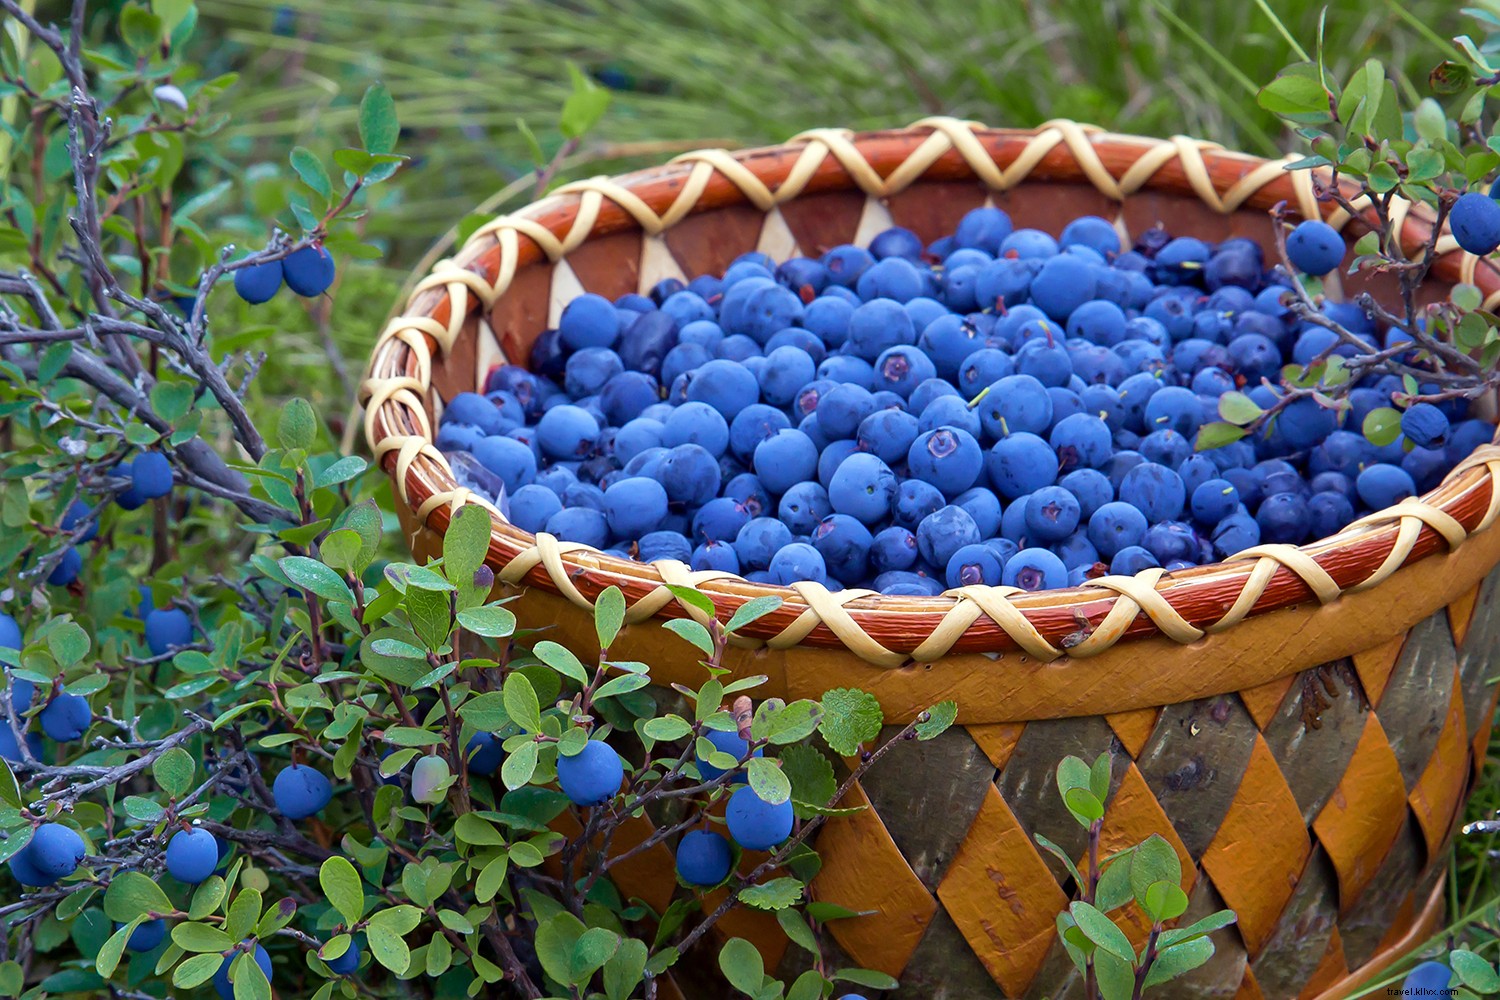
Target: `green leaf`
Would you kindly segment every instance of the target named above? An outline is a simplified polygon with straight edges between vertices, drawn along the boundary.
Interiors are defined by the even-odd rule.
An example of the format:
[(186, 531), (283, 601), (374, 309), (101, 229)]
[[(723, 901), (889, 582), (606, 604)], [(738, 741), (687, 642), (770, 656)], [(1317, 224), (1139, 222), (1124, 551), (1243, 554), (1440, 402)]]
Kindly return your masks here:
[(393, 152), (399, 133), (399, 127), (395, 104), (384, 83), (377, 83), (366, 91), (361, 101), (359, 117), (359, 134), (366, 151), (375, 154), (384, 154)]
[(212, 875), (197, 887), (189, 904), (188, 917), (192, 920), (200, 920), (217, 911), (227, 892), (227, 887), (223, 878), (217, 875)]
[(235, 943), (223, 930), (202, 923), (184, 922), (175, 925), (172, 929), (171, 936), (173, 943), (187, 952), (200, 953), (221, 953), (233, 947)]
[(837, 783), (831, 763), (825, 756), (813, 747), (805, 745), (796, 745), (785, 748), (781, 753), (782, 769), (789, 782), (794, 808), (802, 819), (809, 818), (816, 813), (804, 806), (823, 807), (829, 805), (837, 790)]
[(480, 903), (489, 903), (504, 885), (509, 869), (509, 854), (499, 854), (486, 864), (475, 884), (475, 893)]
[(502, 782), (507, 789), (512, 790), (525, 786), (530, 780), (535, 771), (538, 761), (539, 745), (533, 742), (527, 742), (508, 754), (503, 762), (501, 772)]
[(357, 923), (363, 915), (365, 902), (361, 879), (354, 867), (348, 860), (340, 856), (334, 856), (325, 860), (320, 867), (319, 882), (328, 901), (343, 918), (344, 926), (351, 926)]
[(764, 701), (755, 715), (751, 731), (754, 739), (768, 741), (773, 744), (782, 745), (799, 742), (809, 736), (816, 730), (822, 714), (821, 706), (816, 702), (803, 699), (776, 708), (773, 700)]
[(461, 507), (451, 520), (443, 539), (443, 564), (444, 574), (450, 582), (456, 585), (468, 584), (485, 561), (491, 540), (492, 524), (489, 512), (476, 504), (468, 504)]
[(91, 648), (91, 641), (87, 632), (75, 622), (64, 620), (56, 622), (47, 635), (48, 647), (59, 667), (66, 670), (80, 662), (87, 656)]
[(281, 558), (276, 564), (294, 584), (326, 600), (344, 602), (352, 605), (354, 601), (353, 593), (337, 572), (317, 560), (308, 557), (295, 555)]
[(815, 956), (821, 956), (821, 951), (813, 931), (801, 913), (793, 909), (782, 909), (777, 911), (776, 918), (783, 931), (792, 942)]
[(594, 696), (596, 701), (610, 697), (619, 697), (649, 686), (650, 678), (640, 674), (627, 674), (613, 678), (606, 682), (597, 689)]
[(1153, 883), (1147, 888), (1143, 908), (1155, 923), (1162, 923), (1175, 919), (1187, 910), (1189, 903), (1187, 895), (1176, 883), (1163, 881)]
[(477, 636), (485, 636), (491, 639), (503, 639), (516, 633), (516, 616), (504, 609), (487, 604), (482, 607), (471, 607), (458, 613), (459, 625)]
[(956, 720), (958, 709), (957, 701), (947, 700), (934, 705), (928, 710), (929, 718), (924, 722), (916, 723), (915, 732), (919, 741), (928, 741), (934, 739), (952, 726)]
[(1108, 913), (1131, 901), (1133, 897), (1130, 876), (1134, 852), (1131, 848), (1128, 853), (1117, 857), (1105, 867), (1096, 888), (1094, 901), (1095, 905), (1101, 912)]
[(712, 656), (714, 650), (713, 641), (709, 631), (702, 625), (695, 620), (682, 618), (684, 619), (671, 619), (664, 623), (665, 628), (694, 645), (706, 655)]
[(778, 596), (763, 596), (748, 601), (736, 610), (724, 627), (726, 632), (734, 633), (757, 620), (778, 610), (784, 601)]
[(122, 872), (114, 877), (105, 893), (103, 905), (106, 916), (117, 922), (128, 922), (138, 916), (173, 912), (174, 908), (167, 896), (151, 878), (138, 872)]
[(173, 970), (172, 981), (175, 986), (185, 989), (191, 989), (208, 981), (217, 973), (223, 962), (223, 957), (217, 954), (200, 954), (184, 960)]
[[(1077, 884), (1083, 884), (1084, 879), (1070, 855), (1059, 846), (1052, 841), (1040, 834), (1034, 834), (1033, 838), (1041, 848), (1051, 854), (1061, 862)], [(1108, 868), (1104, 874), (1108, 875)]]
[(137, 928), (145, 921), (145, 917), (137, 917), (123, 925), (112, 934), (96, 956), (95, 969), (103, 978), (108, 979), (112, 977), (121, 959), (127, 941)]
[(1214, 955), (1215, 947), (1211, 939), (1205, 935), (1161, 950), (1146, 977), (1144, 983), (1148, 987), (1165, 983), (1204, 964)]
[(763, 801), (773, 805), (787, 802), (790, 797), (791, 788), (787, 777), (774, 759), (762, 757), (752, 757), (747, 764), (747, 773), (750, 786)]
[(697, 589), (681, 585), (667, 585), (668, 591), (680, 602), (689, 607), (696, 609), (705, 615), (711, 617), (715, 614), (715, 607), (711, 599)]
[(746, 940), (732, 937), (723, 947), (719, 956), (719, 965), (730, 985), (741, 992), (754, 996), (758, 995), (765, 977), (763, 960), (758, 950)]
[(1219, 397), (1218, 412), (1223, 419), (1233, 424), (1242, 425), (1251, 423), (1262, 415), (1263, 409), (1246, 394), (1235, 391), (1225, 393)]
[(612, 586), (603, 591), (596, 600), (595, 613), (595, 622), (600, 648), (607, 650), (613, 643), (623, 625), (625, 610), (625, 603), (623, 595), (618, 587)]
[(875, 970), (856, 968), (845, 968), (837, 971), (832, 975), (832, 979), (842, 981), (852, 982), (860, 985), (882, 990), (894, 990), (899, 986), (898, 981), (886, 974)]
[(656, 741), (669, 741), (683, 738), (691, 732), (691, 725), (685, 720), (677, 716), (666, 716), (647, 720), (642, 726), (642, 732), (647, 736)]
[(573, 88), (563, 107), (559, 120), (559, 129), (568, 139), (578, 139), (588, 133), (598, 122), (608, 108), (611, 98), (610, 92), (592, 81), (574, 65), (569, 63), (568, 68), (572, 81)]
[(1117, 925), (1092, 905), (1081, 901), (1074, 901), (1068, 909), (1083, 934), (1099, 948), (1133, 964), (1135, 954), (1129, 939)]
[(173, 747), (165, 752), (152, 765), (153, 775), (160, 788), (174, 799), (183, 797), (192, 789), (196, 764), (191, 754), (181, 747)]
[(877, 738), (884, 721), (879, 702), (872, 694), (856, 689), (834, 689), (825, 693), (821, 700), (823, 716), (819, 724), (819, 730), (830, 747), (840, 756), (851, 757), (858, 753), (861, 744)]
[(800, 880), (789, 877), (780, 877), (761, 885), (751, 886), (742, 891), (739, 898), (744, 903), (753, 908), (763, 910), (784, 910), (801, 902), (804, 886)]
[(513, 672), (506, 678), (503, 688), (504, 705), (511, 720), (527, 732), (536, 733), (541, 732), (540, 708), (536, 692), (530, 681), (521, 673)]
[(327, 173), (320, 160), (309, 150), (304, 147), (295, 146), (290, 153), (290, 165), (305, 184), (324, 199), (329, 200), (332, 195), (332, 186)]
[(1456, 949), (1449, 954), (1449, 964), (1460, 982), (1481, 995), (1490, 995), (1500, 991), (1500, 976), (1489, 962), (1471, 951)]
[(510, 719), (503, 706), (503, 695), (499, 692), (486, 692), (464, 703), (457, 710), (460, 717), (476, 729), (492, 733), (500, 730), (510, 723)]
[(1164, 947), (1189, 939), (1206, 935), (1236, 922), (1236, 914), (1231, 910), (1226, 909), (1207, 916), (1187, 927), (1164, 931), (1160, 938), (1160, 945)]
[(575, 655), (567, 648), (555, 642), (544, 641), (536, 644), (533, 648), (534, 655), (544, 663), (564, 676), (586, 686), (589, 682), (588, 671)]
[(1200, 452), (1225, 446), (1246, 436), (1246, 430), (1242, 428), (1226, 422), (1211, 422), (1200, 427), (1195, 440), (1195, 450)]
[(1473, 284), (1465, 283), (1458, 283), (1450, 290), (1449, 297), (1454, 306), (1465, 312), (1471, 312), (1479, 309), (1482, 304), (1482, 291)]
[(1257, 94), (1257, 101), (1265, 110), (1278, 115), (1329, 115), (1329, 96), (1323, 87), (1316, 79), (1298, 74), (1280, 75)]
[(1131, 887), (1135, 899), (1144, 909), (1148, 890), (1154, 883), (1163, 882), (1179, 886), (1181, 881), (1181, 862), (1174, 848), (1158, 834), (1152, 834), (1136, 848), (1131, 867)]
[(648, 951), (644, 942), (633, 938), (627, 938), (619, 941), (618, 950), (603, 966), (603, 982), (607, 1000), (627, 1000), (634, 992), (635, 987), (641, 982), (648, 957)]
[(461, 842), (471, 845), (484, 846), (505, 846), (506, 838), (492, 822), (474, 813), (467, 813), (460, 816), (454, 824), (454, 833)]
[(1365, 416), (1362, 426), (1363, 435), (1373, 444), (1380, 447), (1393, 443), (1400, 435), (1400, 412), (1390, 407), (1381, 407), (1371, 411)]
[(316, 415), (310, 403), (303, 398), (293, 398), (282, 406), (278, 420), (277, 433), (279, 442), (285, 450), (306, 450), (312, 447), (316, 439), (318, 424)]
[(1087, 829), (1095, 821), (1101, 819), (1104, 813), (1103, 803), (1087, 788), (1075, 787), (1067, 790), (1063, 796), (1064, 804), (1079, 824)]
[(1107, 751), (1100, 754), (1091, 765), (1089, 777), (1089, 788), (1095, 797), (1102, 802), (1108, 798), (1111, 775), (1112, 756)]
[(120, 14), (120, 30), (121, 36), (128, 46), (139, 55), (146, 56), (155, 48), (161, 37), (163, 28), (161, 18), (148, 11), (138, 3), (132, 2), (125, 5)]

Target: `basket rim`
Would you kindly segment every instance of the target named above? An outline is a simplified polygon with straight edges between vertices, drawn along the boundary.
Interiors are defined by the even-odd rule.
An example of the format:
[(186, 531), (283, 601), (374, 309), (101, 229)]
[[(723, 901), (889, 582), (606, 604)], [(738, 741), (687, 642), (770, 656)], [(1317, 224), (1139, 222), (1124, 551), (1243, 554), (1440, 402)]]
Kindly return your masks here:
[[(1301, 546), (1261, 545), (1221, 562), (1169, 574), (1156, 568), (1131, 577), (1105, 576), (1076, 587), (1030, 593), (1007, 587), (964, 587), (934, 598), (890, 597), (867, 591), (831, 592), (815, 583), (760, 585), (726, 573), (695, 573), (676, 561), (643, 563), (509, 526), (490, 502), (458, 485), (432, 438), (432, 351), (447, 352), (460, 334), (489, 335), (485, 318), (521, 267), (535, 262), (556, 267), (588, 239), (633, 229), (655, 238), (685, 217), (739, 203), (767, 212), (807, 191), (861, 190), (880, 200), (922, 180), (979, 180), (994, 194), (1027, 182), (1090, 182), (1120, 205), (1138, 191), (1198, 197), (1221, 214), (1286, 200), (1340, 228), (1352, 221), (1342, 210), (1317, 203), (1308, 172), (1282, 169), (1292, 158), (1268, 160), (1179, 136), (1166, 140), (1112, 133), (1058, 120), (1033, 129), (997, 129), (943, 117), (883, 131), (816, 130), (774, 147), (683, 154), (664, 166), (575, 183), (479, 229), (452, 260), (439, 261), (380, 335), (361, 392), (368, 443), (416, 520), (441, 534), (459, 506), (476, 502), (492, 514), (489, 561), (504, 584), (544, 586), (586, 609), (611, 584), (626, 593), (628, 623), (654, 617), (709, 617), (667, 589), (683, 585), (708, 597), (721, 621), (754, 597), (777, 595), (784, 605), (742, 632), (745, 645), (843, 647), (870, 663), (891, 667), (935, 660), (952, 652), (1023, 652), (1043, 660), (1098, 655), (1123, 639), (1160, 634), (1186, 644), (1256, 615), (1313, 598), (1326, 605), (1346, 590), (1375, 587), (1408, 562), (1456, 547), (1500, 516), (1500, 448), (1487, 445), (1449, 473), (1435, 491), (1359, 520), (1336, 535)], [(1438, 240), (1434, 277), (1478, 285), (1488, 309), (1500, 302), (1500, 269), (1460, 250), (1447, 233)], [(1430, 233), (1431, 217), (1422, 205), (1396, 207), (1404, 243), (1419, 247)]]

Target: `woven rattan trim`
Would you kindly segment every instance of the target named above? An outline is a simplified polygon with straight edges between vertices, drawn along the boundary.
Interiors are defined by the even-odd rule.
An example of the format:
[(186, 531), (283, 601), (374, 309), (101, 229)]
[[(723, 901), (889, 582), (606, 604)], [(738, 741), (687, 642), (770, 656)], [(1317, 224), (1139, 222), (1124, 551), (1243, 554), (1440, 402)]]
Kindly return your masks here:
[[(1121, 203), (1144, 188), (1162, 167), (1175, 159), (1197, 197), (1219, 213), (1233, 213), (1264, 186), (1285, 176), (1285, 160), (1263, 162), (1222, 192), (1215, 187), (1203, 155), (1219, 146), (1180, 136), (1165, 141), (1116, 136), (1070, 121), (1052, 121), (1036, 130), (1018, 156), (1002, 170), (975, 134), (983, 126), (951, 118), (928, 118), (909, 127), (929, 134), (894, 171), (881, 178), (847, 130), (818, 129), (794, 138), (802, 146), (784, 182), (773, 190), (739, 159), (719, 149), (691, 152), (673, 161), (692, 165), (671, 204), (659, 213), (621, 182), (600, 177), (565, 185), (521, 215), (505, 215), (479, 228), (455, 259), (440, 261), (413, 292), (407, 308), (434, 289), (448, 296), (448, 322), (419, 314), (395, 316), (380, 335), (362, 391), (367, 439), (377, 460), (396, 452), (394, 478), (399, 499), (410, 505), (417, 475), (439, 484), (415, 510), (420, 522), (440, 508), (479, 502), (499, 521), (503, 516), (490, 502), (455, 483), (451, 468), (434, 443), (424, 399), (431, 387), (433, 346), (449, 353), (470, 315), (491, 309), (516, 277), (520, 235), (529, 238), (555, 266), (589, 238), (606, 199), (625, 211), (648, 237), (657, 237), (690, 214), (715, 172), (735, 185), (747, 201), (765, 214), (798, 197), (823, 161), (831, 155), (869, 199), (886, 199), (915, 184), (938, 159), (956, 151), (975, 177), (997, 192), (1019, 186), (1048, 154), (1063, 147), (1102, 195)], [(1423, 528), (1430, 527), (1452, 549), (1500, 516), (1500, 490), (1492, 487), (1500, 471), (1500, 448), (1488, 445), (1454, 470), (1445, 482), (1480, 467), (1492, 482), (1489, 507), (1471, 532), (1441, 508), (1414, 498), (1360, 520), (1335, 537), (1308, 548), (1265, 544), (1235, 555), (1227, 563), (1252, 562), (1237, 599), (1219, 619), (1200, 628), (1185, 619), (1161, 588), (1162, 570), (1090, 580), (1082, 586), (1114, 597), (1103, 621), (1065, 653), (1073, 657), (1097, 655), (1112, 647), (1141, 613), (1164, 635), (1183, 644), (1231, 627), (1252, 613), (1278, 568), (1290, 570), (1323, 604), (1335, 600), (1342, 591), (1316, 557), (1369, 530), (1396, 525), (1387, 555), (1371, 573), (1346, 589), (1365, 589), (1380, 584), (1408, 559)], [(775, 649), (794, 646), (822, 624), (859, 658), (884, 667), (940, 659), (981, 615), (991, 618), (1024, 653), (1049, 661), (1063, 655), (1010, 599), (1023, 591), (1007, 587), (963, 587), (945, 594), (953, 603), (910, 654), (890, 649), (873, 639), (844, 605), (875, 594), (865, 590), (834, 591), (806, 581), (787, 588), (765, 588), (804, 608), (795, 620), (763, 643)], [(498, 572), (505, 583), (518, 584), (540, 565), (556, 590), (582, 609), (593, 603), (572, 579), (583, 558), (590, 570), (606, 570), (620, 561), (590, 548), (541, 533)], [(693, 572), (677, 561), (636, 564), (659, 583), (628, 608), (627, 622), (646, 621), (675, 601), (677, 612), (702, 618), (702, 613), (674, 598), (668, 585), (697, 587), (734, 576), (718, 572)], [(1095, 146), (1100, 141), (1130, 142), (1143, 148), (1143, 154), (1117, 178), (1106, 169)], [(1307, 218), (1322, 214), (1308, 171), (1292, 172), (1298, 212)], [(533, 218), (576, 197), (570, 227), (560, 237)], [(473, 268), (474, 258), (493, 245), (499, 250), (493, 281)], [(1474, 281), (1478, 259), (1465, 253), (1458, 264), (1461, 280)], [(1400, 225), (1420, 211), (1399, 200), (1392, 210)], [(1456, 252), (1454, 237), (1445, 233), (1435, 245), (1438, 255)], [(901, 612), (902, 598), (885, 598), (881, 613)], [(1326, 220), (1341, 229), (1351, 217), (1337, 209)], [(1486, 309), (1500, 303), (1499, 289), (1485, 299)]]

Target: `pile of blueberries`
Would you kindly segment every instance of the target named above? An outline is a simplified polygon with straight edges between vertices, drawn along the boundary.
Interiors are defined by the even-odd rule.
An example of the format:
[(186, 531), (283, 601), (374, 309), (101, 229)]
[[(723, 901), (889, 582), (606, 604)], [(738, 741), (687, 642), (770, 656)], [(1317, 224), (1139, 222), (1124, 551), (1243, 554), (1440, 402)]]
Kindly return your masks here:
[[(927, 246), (909, 229), (889, 228), (870, 243), (776, 263), (760, 253), (743, 254), (720, 276), (662, 281), (647, 295), (581, 295), (535, 343), (528, 368), (504, 364), (487, 373), (483, 393), (460, 393), (444, 408), (437, 440), (462, 484), (491, 496), (516, 526), (644, 561), (668, 559), (778, 585), (806, 581), (897, 595), (935, 595), (955, 586), (1005, 584), (1033, 591), (1075, 585), (1090, 577), (1210, 563), (1262, 542), (1301, 543), (1336, 533), (1358, 516), (1426, 490), (1494, 431), (1458, 401), (1408, 407), (1397, 440), (1377, 447), (1360, 432), (1366, 415), (1405, 391), (1396, 377), (1369, 377), (1351, 390), (1343, 413), (1299, 397), (1248, 436), (1220, 447), (1196, 448), (1200, 428), (1217, 421), (1221, 395), (1242, 391), (1264, 409), (1278, 404), (1282, 367), (1355, 351), (1324, 327), (1298, 320), (1288, 303), (1294, 277), (1245, 238), (1214, 244), (1152, 228), (1127, 249), (1108, 220), (1077, 217), (1058, 236), (1014, 226), (1005, 211), (984, 206), (965, 215), (954, 233)], [(1340, 235), (1311, 220), (1288, 234), (1293, 266), (1317, 276), (1337, 268), (1347, 251)], [(1328, 301), (1323, 312), (1376, 349), (1398, 342), (1355, 305)]]

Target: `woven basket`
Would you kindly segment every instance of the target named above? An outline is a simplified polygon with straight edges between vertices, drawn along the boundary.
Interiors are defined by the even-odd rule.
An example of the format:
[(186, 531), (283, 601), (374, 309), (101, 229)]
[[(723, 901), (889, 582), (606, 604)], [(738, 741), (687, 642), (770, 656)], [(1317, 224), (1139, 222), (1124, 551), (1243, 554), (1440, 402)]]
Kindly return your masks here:
[[(1239, 924), (1216, 934), (1218, 954), (1171, 995), (1277, 998), (1342, 994), (1412, 946), (1440, 919), (1444, 852), (1483, 755), (1494, 706), (1485, 664), (1500, 651), (1500, 532), (1486, 530), (1500, 513), (1500, 448), (1486, 446), (1436, 488), (1310, 546), (1261, 545), (1213, 567), (1097, 579), (1075, 589), (1029, 594), (1002, 587), (967, 587), (932, 599), (761, 585), (668, 561), (645, 565), (509, 526), (486, 501), (458, 486), (431, 436), (444, 399), (479, 386), (492, 364), (527, 359), (529, 345), (583, 289), (614, 297), (674, 276), (721, 272), (736, 255), (757, 249), (779, 259), (869, 237), (895, 223), (933, 240), (981, 203), (1002, 206), (1018, 224), (1053, 231), (1079, 213), (1111, 216), (1127, 236), (1163, 220), (1175, 234), (1252, 237), (1272, 247), (1268, 209), (1280, 201), (1357, 236), (1364, 223), (1315, 200), (1309, 173), (1180, 137), (1167, 141), (1115, 135), (1066, 121), (1020, 132), (934, 118), (906, 129), (862, 134), (819, 129), (773, 149), (691, 152), (656, 170), (570, 184), (538, 203), (482, 227), (453, 259), (440, 262), (381, 335), (362, 394), (368, 443), (395, 483), (400, 518), (417, 557), (435, 556), (454, 509), (479, 502), (495, 515), (489, 560), (525, 623), (552, 623), (551, 638), (592, 652), (592, 598), (613, 584), (627, 595), (629, 624), (613, 652), (651, 663), (658, 682), (701, 680), (694, 655), (649, 619), (700, 614), (676, 601), (663, 584), (688, 584), (711, 598), (722, 620), (747, 599), (773, 592), (785, 599), (725, 660), (738, 675), (767, 674), (766, 696), (817, 697), (830, 687), (859, 686), (876, 694), (893, 724), (944, 698), (958, 699), (960, 727), (872, 772), (854, 794), (873, 808), (829, 823), (817, 839), (825, 864), (812, 893), (872, 915), (830, 923), (831, 945), (850, 961), (900, 977), (903, 997), (1074, 997), (1082, 991), (1054, 935), (1067, 875), (1033, 846), (1038, 833), (1082, 856), (1082, 832), (1063, 811), (1050, 777), (1062, 755), (1115, 754), (1105, 828), (1108, 848), (1160, 833), (1180, 851), (1194, 915), (1228, 905)], [(1490, 308), (1500, 301), (1500, 273), (1442, 235), (1428, 297), (1460, 280), (1478, 284)], [(719, 929), (755, 941), (773, 969), (794, 970), (799, 959), (768, 915), (737, 912)], [(672, 887), (670, 853), (661, 845), (621, 866), (622, 890), (654, 902)], [(1395, 206), (1405, 243), (1420, 246), (1431, 227), (1421, 207)], [(1344, 292), (1391, 289), (1355, 277)]]

